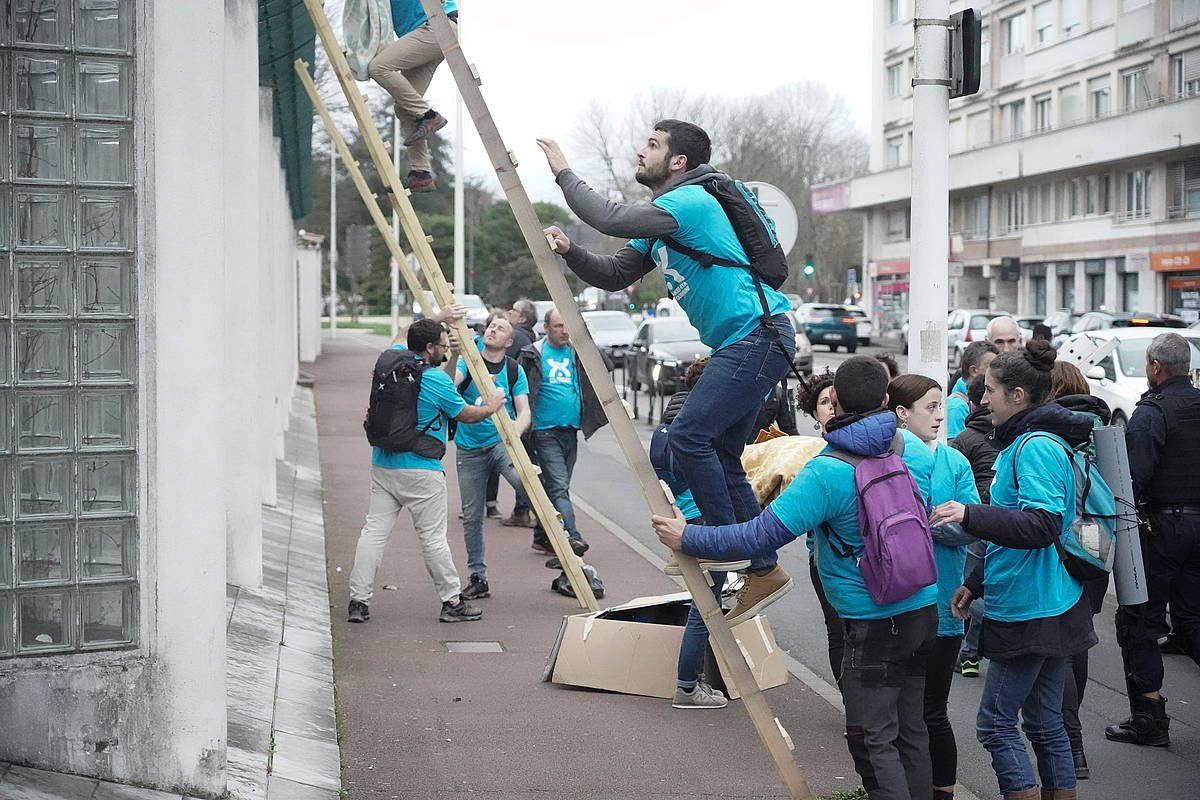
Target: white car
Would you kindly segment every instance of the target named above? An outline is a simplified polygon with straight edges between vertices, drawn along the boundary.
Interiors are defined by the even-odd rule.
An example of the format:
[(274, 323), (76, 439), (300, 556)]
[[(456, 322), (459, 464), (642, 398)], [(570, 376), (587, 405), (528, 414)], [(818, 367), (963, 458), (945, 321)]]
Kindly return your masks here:
[[(482, 332), (487, 323), (490, 312), (478, 294), (461, 294), (456, 296), (457, 301), (467, 309), (467, 314), (465, 320), (468, 326), (474, 328), (477, 332)], [(412, 305), (413, 319), (418, 319), (423, 316), (419, 302), (415, 298)], [(431, 292), (425, 291), (429, 303), (436, 311), (439, 307)]]
[(948, 361), (950, 369), (959, 369), (963, 352), (968, 345), (974, 341), (986, 340), (987, 336), (987, 326), (990, 320), (1002, 316), (1007, 316), (1009, 312), (984, 309), (959, 309), (950, 312), (947, 322), (947, 337)]
[(870, 345), (874, 333), (873, 324), (862, 306), (855, 305), (845, 306), (850, 313), (856, 320), (857, 338), (859, 344), (866, 346)]
[(1190, 365), (1195, 383), (1200, 366), (1200, 331), (1149, 327), (1102, 329), (1074, 335), (1070, 341), (1084, 337), (1099, 345), (1115, 337), (1119, 342), (1114, 351), (1098, 363), (1085, 371), (1093, 395), (1105, 401), (1113, 412), (1112, 424), (1122, 426), (1126, 424), (1142, 394), (1148, 390), (1145, 374), (1145, 352), (1153, 338), (1162, 333), (1171, 332), (1181, 334), (1193, 348)]

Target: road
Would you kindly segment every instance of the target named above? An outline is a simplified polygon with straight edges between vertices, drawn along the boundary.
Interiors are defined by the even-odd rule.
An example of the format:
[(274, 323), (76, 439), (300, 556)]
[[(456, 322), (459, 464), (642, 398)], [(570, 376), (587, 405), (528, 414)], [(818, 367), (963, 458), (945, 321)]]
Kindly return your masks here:
[[(1173, 716), (1171, 749), (1145, 748), (1109, 743), (1103, 737), (1104, 726), (1127, 716), (1123, 673), (1113, 628), (1114, 598), (1110, 597), (1103, 612), (1095, 620), (1101, 643), (1091, 651), (1091, 674), (1081, 714), (1085, 731), (1085, 742), (1093, 777), (1081, 785), (1080, 793), (1096, 800), (1128, 800), (1132, 798), (1200, 798), (1200, 672), (1188, 658), (1167, 655), (1164, 694), (1170, 698), (1169, 713)], [(573, 493), (647, 547), (665, 557), (666, 552), (650, 530), (644, 504), (633, 499), (640, 494), (607, 427), (583, 445), (574, 476)], [(770, 608), (769, 616), (779, 642), (799, 662), (826, 683), (832, 681), (821, 614), (809, 578), (806, 549), (801, 542), (780, 552), (780, 564), (795, 578), (796, 588)], [(974, 738), (975, 716), (983, 680), (955, 677), (949, 707), (959, 744), (959, 783), (981, 797), (995, 797), (997, 789), (987, 754)], [(817, 346), (814, 364), (816, 371), (835, 367), (849, 356), (843, 352), (832, 354)], [(638, 398), (643, 417), (635, 424), (647, 442), (652, 428), (645, 423), (646, 398)], [(798, 419), (800, 435), (816, 435), (811, 419)], [(859, 349), (859, 355), (884, 352), (877, 346)], [(811, 731), (814, 735), (837, 736), (838, 731)], [(905, 357), (897, 356), (903, 370)]]

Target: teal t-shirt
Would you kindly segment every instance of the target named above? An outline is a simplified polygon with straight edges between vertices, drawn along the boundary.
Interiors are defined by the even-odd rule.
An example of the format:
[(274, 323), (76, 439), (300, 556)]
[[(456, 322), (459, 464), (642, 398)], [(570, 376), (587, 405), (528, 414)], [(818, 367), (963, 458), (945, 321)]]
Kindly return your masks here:
[[(436, 367), (423, 372), (417, 405), (417, 429), (427, 428), (424, 432), (445, 442), (447, 437), (447, 420), (458, 415), (466, 405), (448, 374)], [(444, 471), (441, 461), (408, 452), (391, 452), (375, 447), (372, 452), (372, 465), (390, 469), (421, 469), (435, 471)], [(407, 349), (400, 345), (394, 345), (392, 349)]]
[[(1054, 617), (1070, 609), (1082, 595), (1082, 584), (1067, 573), (1053, 544), (1037, 550), (1008, 548), (989, 543), (985, 552), (984, 573), (985, 618), (1008, 622)], [(1075, 517), (1075, 476), (1064, 447), (1041, 434), (1026, 433), (1021, 435), (997, 456), (990, 500), (993, 506), (1023, 510), (1042, 509), (1062, 516), (1062, 531), (1069, 530)], [(1020, 456), (1015, 465), (1018, 481), (1014, 484), (1014, 457), (1019, 447)]]
[[(663, 273), (667, 288), (683, 309), (692, 325), (699, 331), (701, 340), (715, 351), (742, 340), (760, 326), (763, 310), (751, 273), (746, 269), (717, 266), (706, 268), (690, 257), (667, 248), (661, 240), (637, 239), (630, 244), (641, 252), (649, 254)], [(672, 190), (653, 200), (653, 204), (671, 214), (679, 225), (672, 237), (681, 244), (723, 259), (749, 264), (749, 260), (720, 204), (700, 185), (689, 185)], [(772, 315), (785, 313), (790, 307), (790, 302), (780, 293), (764, 283), (763, 288)]]
[[(390, 0), (393, 27), (398, 37), (402, 37), (428, 22), (428, 19), (420, 0)], [(457, 11), (457, 0), (445, 0), (442, 4), (443, 11), (447, 14)]]
[[(480, 449), (494, 445), (500, 441), (500, 436), (491, 417), (476, 423), (462, 423), (458, 425), (455, 437), (456, 446), (460, 449)], [(509, 388), (506, 361), (494, 364), (485, 359), (485, 363), (497, 387), (506, 394), (506, 406), (510, 419), (516, 419), (514, 397), (520, 395), (528, 395), (528, 384), (524, 370), (518, 364), (515, 368), (516, 375), (515, 386)], [(477, 405), (481, 397), (476, 384), (472, 380), (462, 394), (466, 405)], [(456, 368), (458, 374), (464, 376), (468, 375), (465, 359), (460, 356)]]
[[(951, 446), (940, 443), (933, 452), (934, 459), (930, 499), (932, 507), (952, 500), (968, 505), (980, 502), (970, 463), (963, 454)], [(933, 549), (938, 574), (937, 589), (938, 636), (962, 636), (965, 630), (963, 621), (954, 618), (951, 609), (951, 600), (956, 589), (962, 585), (966, 559), (967, 546), (949, 547), (934, 541)]]
[(560, 348), (553, 346), (544, 339), (540, 348), (541, 358), (542, 380), (533, 414), (533, 429), (538, 430), (560, 427), (581, 428), (581, 397), (578, 371), (573, 348), (569, 344)]
[(685, 520), (690, 521), (702, 517), (690, 490), (684, 482), (678, 478), (671, 472), (664, 470), (656, 470), (656, 475), (667, 484), (674, 496), (674, 505), (679, 508)]
[[(937, 597), (937, 585), (926, 586), (907, 599), (878, 606), (870, 596), (855, 559), (838, 556), (831, 548), (822, 522), (832, 527), (840, 545), (844, 545), (861, 554), (862, 544), (853, 469), (849, 464), (833, 458), (817, 457), (810, 460), (770, 507), (783, 524), (798, 535), (810, 530), (815, 540), (817, 567), (828, 598), (841, 617), (851, 619), (882, 619), (935, 604)], [(926, 501), (934, 455), (914, 436), (906, 432), (904, 459)]]
[(946, 415), (947, 437), (954, 438), (965, 428), (965, 424), (970, 412), (969, 403), (963, 398), (967, 395), (968, 388), (964, 380), (960, 377), (953, 386), (946, 403)]

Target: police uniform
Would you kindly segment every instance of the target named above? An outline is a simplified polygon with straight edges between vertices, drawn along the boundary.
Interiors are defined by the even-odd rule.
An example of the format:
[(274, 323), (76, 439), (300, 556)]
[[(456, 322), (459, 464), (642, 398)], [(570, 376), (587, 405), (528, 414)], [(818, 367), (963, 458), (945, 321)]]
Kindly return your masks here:
[(1169, 719), (1165, 712), (1165, 699), (1153, 701), (1143, 695), (1161, 690), (1164, 670), (1157, 639), (1169, 632), (1165, 618), (1169, 603), (1175, 642), (1200, 665), (1200, 531), (1200, 425), (1200, 393), (1184, 375), (1168, 379), (1144, 394), (1127, 425), (1126, 440), (1135, 499), (1141, 512), (1149, 521), (1149, 533), (1143, 532), (1141, 543), (1149, 596), (1147, 603), (1117, 609), (1117, 637), (1121, 648), (1132, 713), (1130, 719), (1106, 729), (1106, 737), (1114, 741), (1167, 746)]

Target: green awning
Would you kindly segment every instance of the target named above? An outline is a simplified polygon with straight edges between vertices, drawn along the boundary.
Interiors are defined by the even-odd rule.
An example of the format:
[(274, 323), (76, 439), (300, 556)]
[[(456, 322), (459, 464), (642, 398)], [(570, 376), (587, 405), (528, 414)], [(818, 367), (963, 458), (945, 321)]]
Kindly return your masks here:
[(312, 67), (315, 57), (315, 30), (302, 0), (258, 0), (259, 30), (259, 85), (273, 88), (274, 132), (281, 142), (281, 162), (286, 174), (286, 182), (293, 220), (303, 218), (311, 208), (313, 107), (293, 68), (293, 61), (299, 56)]

